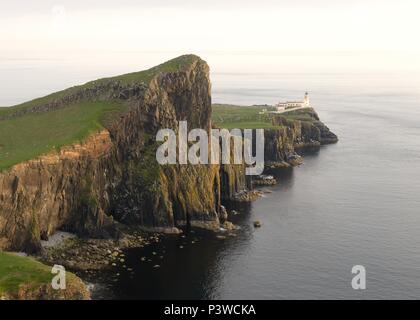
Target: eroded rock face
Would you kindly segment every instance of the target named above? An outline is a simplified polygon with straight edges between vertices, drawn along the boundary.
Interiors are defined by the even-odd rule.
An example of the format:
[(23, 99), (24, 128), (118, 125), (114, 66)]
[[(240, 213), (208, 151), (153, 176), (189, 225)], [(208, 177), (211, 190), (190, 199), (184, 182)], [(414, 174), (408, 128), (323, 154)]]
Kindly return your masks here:
[[(0, 174), (0, 248), (5, 249), (35, 251), (39, 249), (41, 237), (45, 239), (59, 229), (73, 231), (90, 237), (113, 237), (118, 235), (115, 221), (140, 224), (146, 227), (172, 230), (185, 224), (210, 228), (218, 228), (221, 196), (228, 196), (245, 187), (244, 170), (213, 165), (159, 166), (155, 158), (156, 145), (155, 138), (157, 131), (162, 128), (178, 129), (178, 121), (187, 120), (190, 128), (210, 129), (211, 102), (208, 64), (196, 56), (184, 71), (158, 74), (145, 89), (142, 84), (126, 86), (115, 83), (79, 92), (71, 92), (71, 97), (62, 97), (60, 101), (54, 101), (45, 106), (37, 106), (31, 112), (44, 112), (52, 109), (65, 107), (65, 103), (90, 99), (102, 100), (120, 98), (127, 106), (127, 111), (109, 124), (107, 128), (88, 137), (82, 145), (72, 145), (33, 160), (19, 164)], [(221, 172), (227, 179), (229, 187), (222, 187)]]
[[(67, 146), (56, 152), (16, 165), (0, 174), (0, 249), (34, 251), (40, 249), (40, 238), (45, 239), (59, 229), (71, 231), (91, 237), (118, 237), (117, 221), (127, 224), (138, 224), (157, 231), (172, 230), (185, 225), (216, 229), (224, 219), (221, 203), (222, 199), (233, 199), (251, 187), (243, 165), (176, 165), (160, 166), (156, 161), (155, 154), (157, 146), (155, 139), (157, 131), (162, 128), (171, 128), (177, 131), (179, 121), (187, 120), (189, 128), (201, 128), (209, 131), (211, 127), (211, 104), (209, 70), (208, 65), (198, 57), (194, 57), (183, 71), (161, 73), (152, 78), (148, 86), (141, 83), (124, 84), (119, 81), (103, 81), (86, 89), (70, 90), (68, 94), (49, 102), (21, 112), (46, 112), (53, 109), (62, 108), (71, 103), (86, 100), (113, 100), (118, 99), (126, 105), (126, 111), (110, 121), (106, 128), (89, 136), (82, 144)], [(284, 128), (277, 130), (266, 130), (265, 158), (269, 161), (291, 164), (294, 160), (296, 147), (311, 144), (320, 144), (333, 141), (335, 136), (320, 122), (309, 124), (297, 121), (286, 122)], [(21, 114), (10, 114), (6, 117), (18, 116)]]
[(337, 136), (329, 130), (327, 126), (320, 121), (318, 115), (312, 108), (304, 112), (308, 119), (304, 121), (300, 120), (289, 120), (282, 116), (276, 116), (273, 120), (274, 124), (282, 126), (280, 129), (265, 129), (265, 161), (269, 163), (274, 163), (285, 166), (298, 164), (300, 162), (299, 157), (296, 153), (296, 150), (301, 148), (316, 147), (326, 144), (336, 143), (338, 140)]
[[(89, 179), (93, 178), (98, 186), (102, 185), (102, 189), (95, 190), (99, 194), (104, 191), (105, 180), (102, 175), (103, 157), (112, 149), (113, 145), (108, 131), (104, 130), (89, 137), (83, 145), (77, 145), (67, 146), (57, 153), (52, 153), (14, 166), (9, 170), (0, 174), (0, 217), (1, 243), (3, 248), (10, 249), (24, 249), (28, 251), (38, 250), (41, 235), (48, 235), (52, 233), (58, 228), (64, 226), (74, 216), (75, 212), (80, 212), (82, 205), (88, 205), (87, 192), (88, 184), (92, 183)], [(99, 219), (93, 219), (92, 226), (88, 226), (88, 219), (82, 223), (92, 232), (104, 228), (110, 218), (102, 214), (100, 206), (90, 213)]]

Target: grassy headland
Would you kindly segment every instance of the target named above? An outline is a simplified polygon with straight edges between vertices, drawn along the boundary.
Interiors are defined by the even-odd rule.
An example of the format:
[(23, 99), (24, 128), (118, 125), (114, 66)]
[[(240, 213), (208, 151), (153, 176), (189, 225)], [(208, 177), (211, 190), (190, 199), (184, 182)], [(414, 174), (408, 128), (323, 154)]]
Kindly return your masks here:
[(123, 75), (115, 77), (96, 80), (80, 86), (76, 86), (50, 95), (14, 106), (0, 109), (0, 172), (18, 163), (31, 159), (55, 149), (84, 139), (92, 132), (105, 126), (107, 120), (124, 111), (125, 106), (122, 101), (84, 101), (46, 112), (26, 113), (22, 115), (1, 120), (2, 117), (10, 115), (23, 109), (30, 109), (70, 95), (80, 90), (88, 89), (109, 81), (118, 81), (125, 84), (136, 83), (142, 83), (147, 85), (157, 74), (181, 71), (191, 64), (197, 57), (193, 55), (184, 55), (147, 70)]
[(30, 108), (37, 105), (41, 105), (66, 96), (83, 89), (93, 88), (99, 84), (111, 81), (120, 81), (127, 84), (134, 83), (143, 83), (147, 85), (154, 77), (160, 73), (175, 72), (182, 71), (198, 57), (194, 55), (184, 55), (177, 58), (170, 60), (159, 65), (146, 70), (126, 74), (113, 77), (104, 78), (92, 81), (82, 85), (76, 86), (60, 91), (51, 94), (44, 97), (38, 98), (15, 106), (11, 106), (7, 108), (0, 108), (0, 116), (12, 113), (23, 108)]
[(13, 165), (24, 161), (29, 160), (54, 149), (58, 149), (65, 145), (80, 141), (87, 136), (93, 131), (99, 129), (103, 126), (106, 114), (123, 109), (122, 104), (115, 102), (85, 102), (55, 110), (49, 112), (33, 113), (0, 121), (0, 171), (8, 168)]
[(85, 299), (89, 298), (89, 294), (82, 281), (73, 274), (66, 272), (66, 290), (53, 290), (51, 284), (52, 280), (55, 275), (51, 273), (51, 267), (43, 264), (30, 257), (23, 257), (12, 253), (0, 252), (0, 299)]
[(279, 125), (274, 125), (272, 120), (274, 116), (281, 116), (289, 120), (314, 121), (308, 113), (308, 109), (301, 109), (280, 114), (259, 114), (263, 109), (274, 110), (274, 106), (244, 106), (225, 104), (212, 104), (212, 120), (215, 125), (221, 128), (231, 129), (235, 128), (242, 129), (272, 129), (279, 128)]
[(264, 106), (243, 106), (227, 104), (212, 104), (212, 120), (215, 125), (222, 128), (231, 129), (235, 128), (242, 129), (272, 128), (276, 128), (276, 126), (273, 126), (270, 115), (266, 114), (258, 114), (264, 109), (268, 107)]
[(0, 296), (17, 294), (22, 284), (29, 287), (36, 288), (40, 286), (51, 282), (52, 279), (51, 268), (31, 258), (18, 256), (10, 253), (0, 252)]

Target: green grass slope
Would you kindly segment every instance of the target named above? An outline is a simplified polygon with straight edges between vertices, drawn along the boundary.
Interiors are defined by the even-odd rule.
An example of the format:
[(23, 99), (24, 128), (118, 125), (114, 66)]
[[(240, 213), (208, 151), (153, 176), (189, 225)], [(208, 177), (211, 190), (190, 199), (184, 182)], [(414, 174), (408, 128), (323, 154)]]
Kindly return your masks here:
[(21, 284), (34, 289), (46, 284), (50, 284), (54, 275), (51, 272), (51, 268), (31, 258), (21, 257), (14, 254), (4, 252), (0, 252), (0, 296), (13, 296), (19, 292)]
[(212, 104), (212, 122), (217, 126), (221, 128), (231, 129), (236, 128), (240, 129), (277, 128), (277, 127), (272, 125), (271, 116), (266, 114), (260, 116), (259, 112), (263, 110), (267, 106), (242, 106), (226, 104)]
[[(52, 150), (84, 139), (92, 132), (105, 126), (107, 119), (111, 119), (115, 114), (124, 111), (125, 105), (120, 101), (86, 101), (47, 112), (29, 113), (16, 117), (0, 120), (0, 171), (7, 169), (16, 164), (36, 157)], [(15, 106), (0, 109), (0, 118), (21, 109), (28, 108), (44, 104), (82, 89), (93, 87), (102, 82), (113, 80), (125, 83), (143, 83), (147, 85), (154, 76), (163, 73), (182, 71), (199, 57), (192, 55), (184, 55), (147, 70), (123, 75), (115, 77), (96, 80), (81, 86), (74, 87), (37, 99)]]
[(83, 140), (90, 133), (102, 127), (107, 114), (113, 112), (118, 111), (123, 109), (122, 104), (115, 102), (85, 102), (48, 112), (27, 114), (6, 120), (0, 121), (0, 171), (8, 168), (15, 164), (34, 158), (40, 155), (69, 144)]
[(12, 253), (0, 252), (0, 299), (89, 299), (90, 295), (86, 287), (81, 280), (72, 273), (66, 272), (66, 289), (62, 290), (54, 290), (51, 284), (55, 274), (51, 273), (52, 268), (39, 262), (32, 258), (19, 256)]
[(10, 253), (0, 252), (0, 296), (5, 295), (15, 295), (19, 290), (22, 283), (29, 287), (36, 288), (42, 285), (51, 283), (53, 276), (51, 273), (51, 268), (31, 258), (18, 256)]
[(229, 129), (237, 128), (240, 129), (273, 129), (281, 127), (273, 124), (272, 121), (273, 116), (280, 116), (289, 120), (312, 121), (314, 120), (308, 111), (312, 110), (311, 108), (295, 110), (283, 113), (279, 115), (273, 114), (258, 114), (264, 109), (270, 110), (275, 108), (272, 106), (244, 106), (225, 104), (212, 104), (212, 121), (217, 127)]
[(81, 89), (91, 88), (103, 82), (110, 81), (120, 81), (127, 84), (134, 83), (143, 83), (147, 85), (153, 77), (160, 73), (175, 72), (182, 71), (195, 60), (199, 59), (199, 57), (192, 55), (184, 55), (168, 61), (147, 70), (106, 78), (95, 80), (79, 86), (75, 86), (58, 92), (17, 105), (6, 108), (0, 108), (0, 116), (13, 112), (22, 108), (30, 108), (37, 105), (41, 105), (48, 102), (71, 94)]

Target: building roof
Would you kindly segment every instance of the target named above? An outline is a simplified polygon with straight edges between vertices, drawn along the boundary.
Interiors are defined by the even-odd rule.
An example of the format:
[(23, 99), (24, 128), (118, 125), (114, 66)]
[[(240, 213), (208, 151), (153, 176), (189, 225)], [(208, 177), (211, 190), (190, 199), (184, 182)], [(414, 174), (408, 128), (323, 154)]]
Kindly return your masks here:
[(279, 102), (279, 104), (295, 103), (305, 103), (302, 101), (288, 101), (284, 102)]

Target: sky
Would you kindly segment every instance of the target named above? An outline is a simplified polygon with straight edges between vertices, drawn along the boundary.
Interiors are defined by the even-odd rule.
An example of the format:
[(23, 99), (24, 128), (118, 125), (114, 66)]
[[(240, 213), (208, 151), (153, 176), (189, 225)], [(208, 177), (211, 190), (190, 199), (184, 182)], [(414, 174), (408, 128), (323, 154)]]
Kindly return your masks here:
[[(416, 0), (279, 0), (224, 0), (202, 1), (198, 0), (142, 1), (122, 0), (118, 1), (96, 0), (86, 1), (20, 0), (10, 1), (0, 0), (0, 70), (16, 68), (28, 68), (44, 65), (51, 69), (70, 68), (76, 67), (86, 71), (86, 77), (95, 75), (104, 76), (140, 70), (185, 53), (193, 53), (201, 56), (210, 64), (212, 72), (218, 73), (335, 72), (420, 72), (420, 40), (418, 42), (420, 1)], [(0, 75), (0, 82), (5, 81)]]

